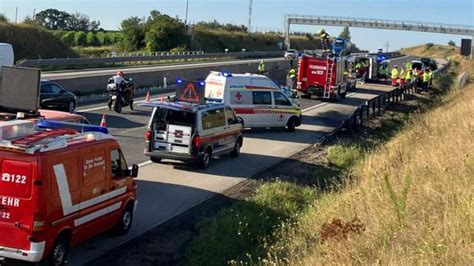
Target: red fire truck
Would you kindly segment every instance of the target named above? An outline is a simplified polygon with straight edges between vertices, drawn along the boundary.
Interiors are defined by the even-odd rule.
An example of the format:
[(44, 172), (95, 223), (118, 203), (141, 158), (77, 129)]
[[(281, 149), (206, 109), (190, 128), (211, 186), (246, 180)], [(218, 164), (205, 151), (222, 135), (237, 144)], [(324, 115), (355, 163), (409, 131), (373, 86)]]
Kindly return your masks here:
[(342, 57), (330, 57), (324, 54), (314, 55), (304, 54), (299, 61), (299, 66), (297, 84), (297, 89), (303, 98), (310, 98), (314, 95), (321, 98), (328, 99), (332, 99), (336, 100), (340, 98), (345, 98), (347, 92), (348, 82), (345, 71), (346, 67), (346, 59)]

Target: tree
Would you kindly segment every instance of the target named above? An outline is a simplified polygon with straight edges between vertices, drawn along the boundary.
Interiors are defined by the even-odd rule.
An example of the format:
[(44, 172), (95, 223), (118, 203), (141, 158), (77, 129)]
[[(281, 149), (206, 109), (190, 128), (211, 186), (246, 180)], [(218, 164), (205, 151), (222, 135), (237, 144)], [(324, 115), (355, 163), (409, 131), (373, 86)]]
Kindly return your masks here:
[(77, 12), (76, 13), (71, 15), (69, 22), (68, 28), (69, 30), (80, 31), (88, 31), (90, 28), (90, 20), (88, 16)]
[(109, 35), (104, 32), (100, 31), (99, 33), (98, 31), (96, 35), (100, 45), (105, 45), (105, 46), (113, 44), (112, 43), (112, 42)]
[(143, 45), (145, 37), (145, 28), (143, 22), (140, 18), (136, 17), (132, 17), (127, 19), (126, 19), (121, 22), (121, 28), (123, 35), (123, 39), (121, 43), (124, 50), (128, 51), (132, 51), (140, 49)]
[(155, 10), (152, 10), (147, 20), (146, 25), (147, 33), (146, 31), (145, 39), (146, 47), (148, 51), (163, 51), (178, 47), (179, 46), (186, 46), (188, 39), (186, 33), (186, 29), (185, 25), (182, 21), (177, 18), (173, 18), (167, 15), (161, 13)]
[(61, 36), (60, 40), (64, 43), (70, 46), (73, 46), (75, 43), (75, 36), (76, 32), (72, 31), (67, 31), (69, 32), (63, 33), (65, 34)]
[(344, 38), (349, 40), (351, 39), (350, 30), (348, 26), (345, 26), (343, 30), (340, 34), (339, 37)]
[(5, 23), (9, 22), (8, 19), (4, 14), (0, 13), (0, 23), (4, 22)]
[(88, 32), (86, 37), (86, 41), (87, 45), (92, 46), (97, 46), (99, 45), (99, 41), (96, 35), (92, 32)]
[(76, 47), (77, 46), (85, 46), (87, 43), (87, 34), (85, 32), (81, 31), (77, 32), (76, 31), (74, 38)]
[(52, 30), (68, 30), (71, 18), (71, 15), (66, 12), (57, 10), (58, 9), (47, 9), (42, 11), (35, 15), (35, 19), (34, 20), (40, 25), (47, 29)]
[(455, 42), (451, 40), (448, 42), (449, 47), (450, 46), (456, 46)]

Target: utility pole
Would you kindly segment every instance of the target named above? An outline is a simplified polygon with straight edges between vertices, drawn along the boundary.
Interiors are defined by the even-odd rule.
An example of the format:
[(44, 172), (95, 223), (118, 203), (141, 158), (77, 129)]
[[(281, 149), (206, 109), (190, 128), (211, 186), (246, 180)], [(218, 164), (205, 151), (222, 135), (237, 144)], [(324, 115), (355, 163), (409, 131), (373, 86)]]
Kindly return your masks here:
[(34, 7), (32, 19), (34, 19), (36, 14), (36, 10)]
[(388, 41), (385, 43), (385, 49), (386, 47), (385, 51), (388, 52), (389, 52), (389, 47), (391, 46)]
[(252, 7), (253, 3), (252, 2), (254, 1), (250, 0), (249, 3), (249, 13), (248, 28), (248, 32), (251, 32), (251, 28), (252, 12)]
[(17, 24), (18, 11), (18, 7), (16, 7), (15, 16), (15, 24)]
[(188, 14), (189, 0), (186, 0), (186, 11), (185, 20), (185, 24), (187, 27)]

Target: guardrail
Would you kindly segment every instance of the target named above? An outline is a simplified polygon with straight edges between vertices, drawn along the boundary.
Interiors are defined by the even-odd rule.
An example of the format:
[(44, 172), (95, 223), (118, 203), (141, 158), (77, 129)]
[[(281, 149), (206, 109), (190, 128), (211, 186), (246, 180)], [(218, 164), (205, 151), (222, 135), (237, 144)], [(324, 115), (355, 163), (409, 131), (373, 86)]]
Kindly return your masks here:
[(459, 76), (458, 81), (458, 88), (462, 88), (466, 85), (468, 78), (468, 73), (465, 71)]
[(156, 56), (171, 55), (175, 54), (180, 55), (189, 55), (204, 54), (204, 51), (190, 51), (172, 52), (168, 52), (165, 51), (161, 52), (135, 52), (121, 53), (113, 52), (108, 54), (107, 57), (121, 57), (140, 56)]
[(257, 52), (242, 52), (220, 53), (199, 53), (183, 54), (179, 53), (167, 54), (163, 54), (144, 56), (109, 57), (101, 58), (69, 58), (47, 59), (25, 60), (19, 63), (18, 66), (29, 67), (43, 67), (66, 66), (70, 66), (74, 65), (78, 66), (85, 65), (97, 65), (126, 63), (149, 62), (165, 60), (176, 60), (199, 59), (243, 59), (252, 58), (275, 57), (283, 56), (284, 52), (282, 51), (259, 51)]

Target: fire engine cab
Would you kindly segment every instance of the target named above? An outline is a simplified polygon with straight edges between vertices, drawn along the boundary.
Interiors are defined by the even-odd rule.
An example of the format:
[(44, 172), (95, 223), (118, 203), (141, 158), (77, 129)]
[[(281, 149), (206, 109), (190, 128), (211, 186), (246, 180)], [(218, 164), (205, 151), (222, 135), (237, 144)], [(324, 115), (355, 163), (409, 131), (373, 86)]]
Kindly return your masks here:
[(343, 57), (331, 57), (324, 53), (319, 54), (304, 54), (299, 61), (299, 66), (297, 84), (297, 89), (303, 98), (311, 98), (313, 95), (325, 99), (332, 99), (336, 100), (340, 98), (345, 98), (347, 91), (348, 84), (347, 80), (347, 76), (345, 72), (346, 68), (346, 59)]
[(69, 247), (79, 243), (109, 229), (115, 229), (117, 233), (124, 234), (130, 229), (136, 204), (136, 182), (132, 179), (138, 175), (138, 166), (134, 165), (129, 169), (117, 141), (102, 127), (54, 121), (41, 121), (15, 120), (0, 123), (0, 258), (12, 259), (33, 262), (43, 261), (51, 265), (61, 265), (65, 262)]

